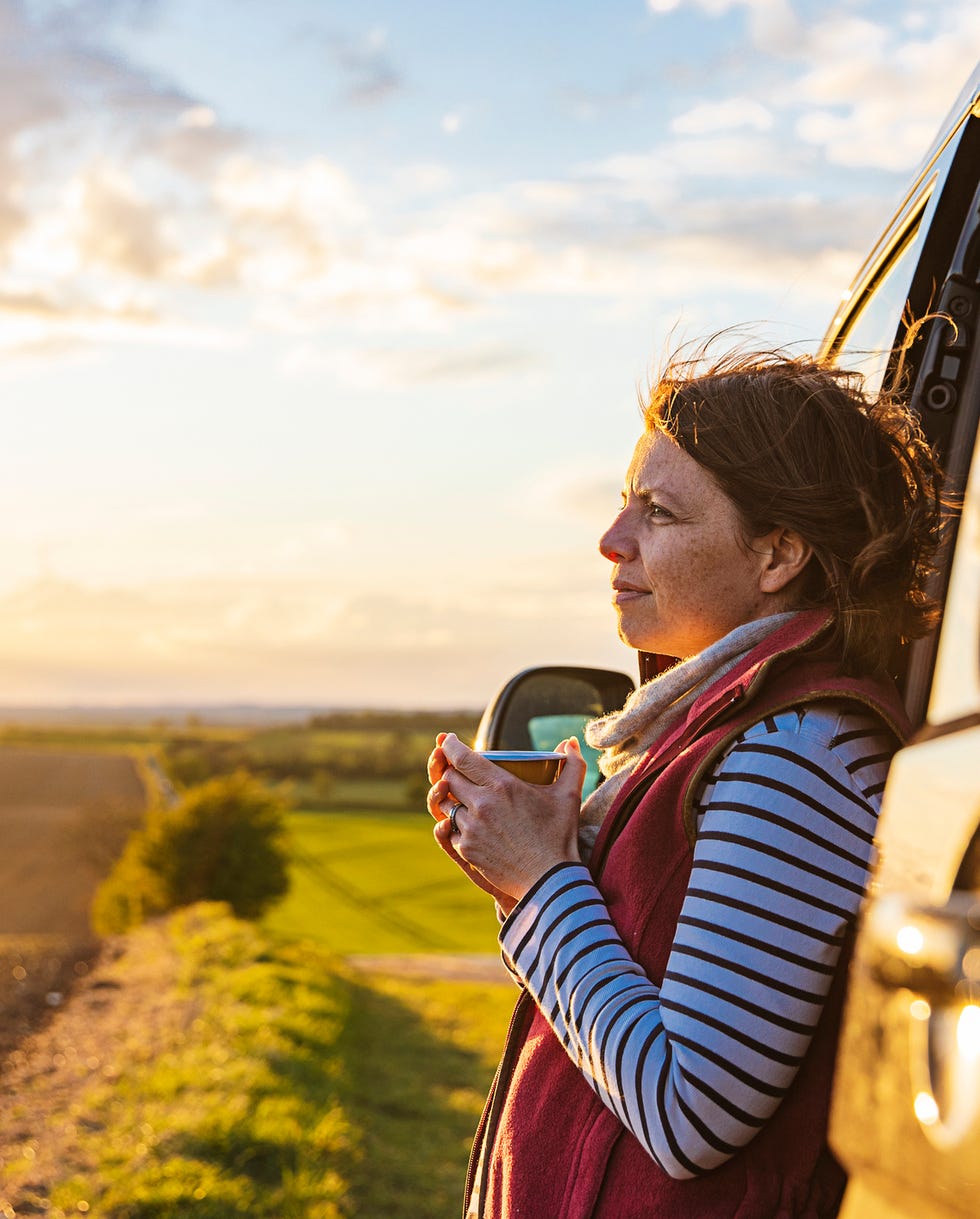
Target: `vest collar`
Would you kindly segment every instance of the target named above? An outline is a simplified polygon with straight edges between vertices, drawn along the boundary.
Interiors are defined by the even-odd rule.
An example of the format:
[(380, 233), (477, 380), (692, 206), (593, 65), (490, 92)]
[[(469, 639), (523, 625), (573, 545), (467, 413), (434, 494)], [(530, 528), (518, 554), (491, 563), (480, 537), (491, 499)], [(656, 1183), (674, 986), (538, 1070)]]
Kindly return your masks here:
[(693, 704), (690, 711), (689, 720), (697, 719), (716, 704), (723, 709), (735, 702), (748, 698), (773, 665), (811, 646), (832, 625), (832, 616), (822, 609), (801, 612), (760, 642), (730, 671), (720, 681), (711, 684)]
[(642, 769), (656, 763), (663, 764), (681, 752), (691, 740), (716, 720), (750, 698), (774, 665), (807, 648), (829, 629), (833, 617), (824, 609), (815, 609), (801, 612), (755, 646), (722, 678), (710, 684), (691, 706), (685, 719), (653, 747)]

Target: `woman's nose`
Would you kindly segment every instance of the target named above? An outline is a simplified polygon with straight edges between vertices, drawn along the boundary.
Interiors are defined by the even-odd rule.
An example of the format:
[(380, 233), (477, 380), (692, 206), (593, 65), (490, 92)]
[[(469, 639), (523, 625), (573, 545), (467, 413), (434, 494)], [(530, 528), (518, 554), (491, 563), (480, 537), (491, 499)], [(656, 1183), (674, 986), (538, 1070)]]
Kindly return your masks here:
[(611, 525), (601, 537), (599, 541), (599, 549), (604, 558), (616, 563), (621, 562), (628, 556), (629, 548), (628, 534), (623, 525), (623, 512), (620, 512)]

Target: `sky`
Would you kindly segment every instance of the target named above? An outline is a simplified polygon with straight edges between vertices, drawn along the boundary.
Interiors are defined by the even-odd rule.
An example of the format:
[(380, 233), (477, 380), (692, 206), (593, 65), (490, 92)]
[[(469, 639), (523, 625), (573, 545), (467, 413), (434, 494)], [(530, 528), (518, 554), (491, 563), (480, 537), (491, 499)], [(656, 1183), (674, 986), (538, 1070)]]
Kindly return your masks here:
[(498, 0), (491, 6), (458, 0), (0, 0), (0, 662), (0, 704), (302, 703), (319, 706), (480, 707), (513, 671), (537, 663), (578, 663), (634, 670), (634, 656), (618, 642), (599, 536), (617, 510), (624, 471), (641, 424), (637, 398), (669, 344), (736, 324), (756, 343), (815, 348), (839, 300), (980, 55), (980, 6), (971, 0)]

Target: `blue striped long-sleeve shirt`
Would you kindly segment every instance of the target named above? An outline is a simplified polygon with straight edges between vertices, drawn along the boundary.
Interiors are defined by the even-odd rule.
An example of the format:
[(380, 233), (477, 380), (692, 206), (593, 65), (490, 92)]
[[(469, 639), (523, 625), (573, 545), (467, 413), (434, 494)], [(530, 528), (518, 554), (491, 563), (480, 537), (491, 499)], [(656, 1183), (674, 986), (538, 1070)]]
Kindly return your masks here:
[(772, 1116), (796, 1074), (819, 1020), (845, 937), (862, 900), (892, 742), (875, 719), (851, 708), (820, 705), (767, 718), (746, 731), (722, 758), (699, 798), (699, 828), (690, 879), (662, 986), (654, 985), (624, 947), (585, 865), (567, 863), (552, 870), (516, 906), (500, 930), (504, 959), (549, 1019), (566, 1050), (596, 1092), (669, 1174), (682, 1179), (708, 1171), (738, 1152)]

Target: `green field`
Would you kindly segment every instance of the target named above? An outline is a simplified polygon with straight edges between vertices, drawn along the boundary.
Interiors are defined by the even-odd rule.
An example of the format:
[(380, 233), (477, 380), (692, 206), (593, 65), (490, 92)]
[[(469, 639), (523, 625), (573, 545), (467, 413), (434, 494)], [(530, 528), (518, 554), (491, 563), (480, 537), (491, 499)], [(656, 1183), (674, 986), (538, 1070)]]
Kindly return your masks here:
[[(332, 782), (328, 806), (333, 811), (378, 810), (400, 811), (413, 811), (428, 816), (422, 800), (417, 801), (417, 807), (409, 810), (406, 801), (406, 784), (404, 779), (376, 778), (338, 778)], [(295, 784), (298, 799), (302, 800), (303, 784)]]
[(434, 843), (429, 814), (297, 812), (288, 816), (292, 842), (291, 889), (285, 900), (266, 917), (265, 928), (277, 935), (310, 938), (334, 953), (424, 953), (437, 952), (496, 953), (496, 921), (491, 900), (469, 883)]

